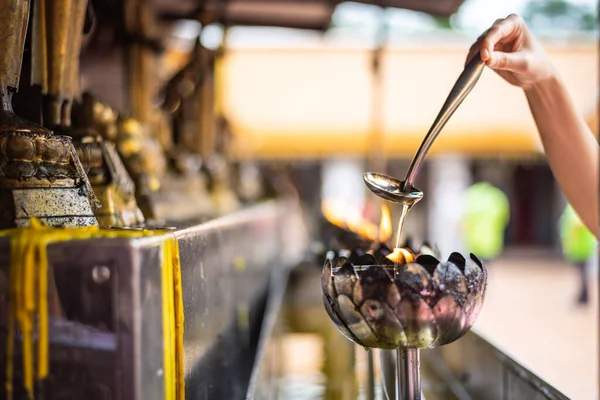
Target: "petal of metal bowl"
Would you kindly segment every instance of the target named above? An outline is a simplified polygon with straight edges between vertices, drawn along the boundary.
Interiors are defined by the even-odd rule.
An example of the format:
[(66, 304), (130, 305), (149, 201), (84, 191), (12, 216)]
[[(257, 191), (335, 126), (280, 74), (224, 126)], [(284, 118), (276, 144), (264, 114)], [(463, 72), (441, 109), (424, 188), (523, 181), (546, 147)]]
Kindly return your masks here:
[(472, 327), (482, 307), (487, 283), (487, 270), (478, 258), (471, 254), (468, 260), (457, 253), (452, 253), (447, 262), (441, 262), (431, 255), (420, 255), (413, 263), (396, 265), (372, 265), (376, 257), (352, 259), (360, 265), (352, 264), (348, 258), (331, 256), (327, 260), (323, 268), (322, 281), (325, 308), (332, 321), (345, 337), (364, 347), (388, 349), (405, 348), (432, 348), (450, 343), (458, 339)]

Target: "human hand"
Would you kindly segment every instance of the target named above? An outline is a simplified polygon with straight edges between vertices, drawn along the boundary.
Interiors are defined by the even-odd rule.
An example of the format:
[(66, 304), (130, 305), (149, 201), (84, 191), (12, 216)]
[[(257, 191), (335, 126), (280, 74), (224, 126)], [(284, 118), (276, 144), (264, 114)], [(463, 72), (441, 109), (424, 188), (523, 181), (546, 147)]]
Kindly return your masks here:
[(555, 76), (554, 68), (542, 47), (530, 31), (522, 18), (515, 14), (511, 14), (507, 18), (499, 19), (486, 31), (481, 35), (471, 48), (466, 60), (465, 65), (478, 53), (487, 66), (494, 70), (509, 83), (526, 89), (540, 82)]

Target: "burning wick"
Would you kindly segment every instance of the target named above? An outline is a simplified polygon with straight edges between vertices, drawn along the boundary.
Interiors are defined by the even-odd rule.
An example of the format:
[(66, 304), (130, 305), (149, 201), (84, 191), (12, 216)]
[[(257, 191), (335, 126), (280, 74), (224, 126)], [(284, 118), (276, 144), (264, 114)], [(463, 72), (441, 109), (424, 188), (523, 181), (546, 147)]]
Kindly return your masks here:
[(401, 248), (395, 248), (392, 253), (385, 257), (397, 264), (405, 263), (406, 264), (413, 262), (415, 260), (415, 256), (409, 251), (405, 249)]

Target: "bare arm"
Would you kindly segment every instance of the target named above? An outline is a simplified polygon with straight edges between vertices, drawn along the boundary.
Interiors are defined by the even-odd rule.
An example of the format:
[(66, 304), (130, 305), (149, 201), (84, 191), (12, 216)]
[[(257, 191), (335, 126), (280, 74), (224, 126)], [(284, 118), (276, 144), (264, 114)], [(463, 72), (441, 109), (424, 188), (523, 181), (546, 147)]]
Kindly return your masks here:
[(467, 63), (478, 51), (486, 64), (510, 83), (523, 88), (540, 135), (550, 166), (557, 181), (568, 201), (591, 232), (600, 237), (598, 213), (599, 152), (600, 146), (582, 117), (578, 114), (564, 85), (541, 46), (533, 36), (522, 19), (514, 14), (506, 18), (497, 20), (493, 26), (484, 33), (472, 47), (467, 58)]
[(551, 168), (558, 183), (569, 202), (585, 224), (596, 237), (600, 237), (598, 214), (599, 146), (591, 131), (581, 116), (577, 113), (564, 85), (559, 77), (554, 77), (524, 89), (533, 115)]

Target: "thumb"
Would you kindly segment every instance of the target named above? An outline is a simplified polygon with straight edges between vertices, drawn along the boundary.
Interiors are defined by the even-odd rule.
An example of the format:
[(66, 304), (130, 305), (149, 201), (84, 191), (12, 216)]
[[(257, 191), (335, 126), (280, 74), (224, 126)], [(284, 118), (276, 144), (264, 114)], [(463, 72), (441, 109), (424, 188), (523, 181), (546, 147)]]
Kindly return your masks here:
[(523, 53), (509, 53), (494, 51), (491, 56), (486, 62), (487, 66), (495, 70), (512, 71), (510, 72), (522, 73), (526, 71), (528, 66), (528, 61)]

